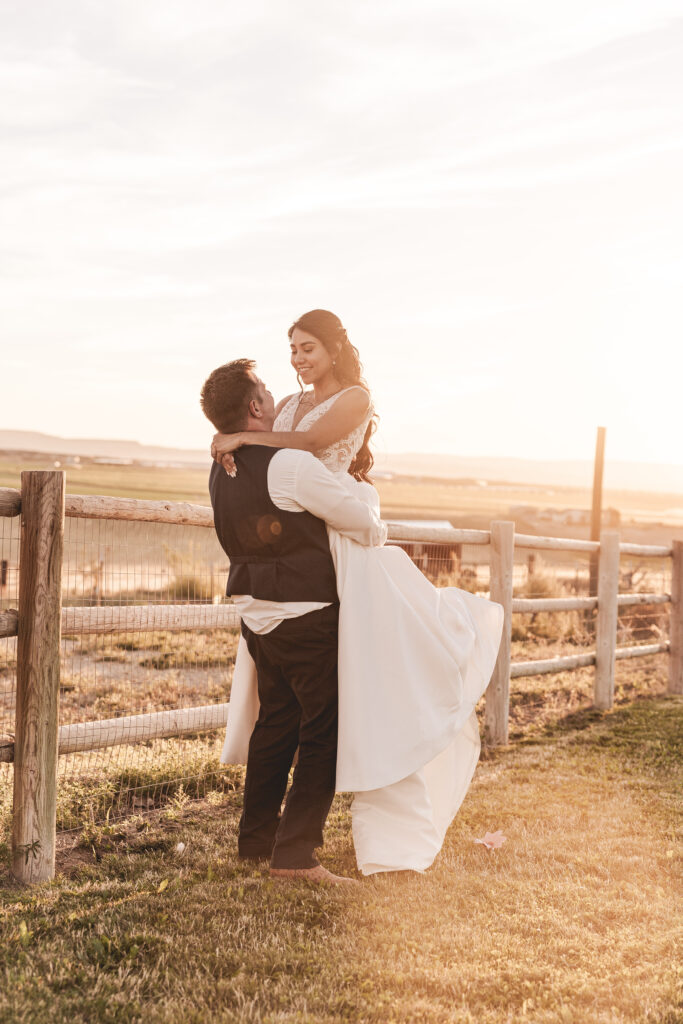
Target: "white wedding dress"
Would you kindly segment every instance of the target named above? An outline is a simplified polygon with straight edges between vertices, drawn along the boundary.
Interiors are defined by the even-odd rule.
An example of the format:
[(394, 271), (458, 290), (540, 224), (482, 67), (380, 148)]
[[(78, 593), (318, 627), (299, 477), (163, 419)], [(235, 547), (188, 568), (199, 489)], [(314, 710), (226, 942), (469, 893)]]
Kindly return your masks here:
[[(339, 721), (336, 790), (355, 793), (351, 809), (353, 837), (358, 867), (364, 875), (393, 870), (426, 870), (438, 854), (446, 832), (470, 785), (480, 751), (479, 729), (474, 709), (493, 672), (502, 630), (502, 606), (455, 588), (434, 588), (402, 549), (394, 546), (367, 548), (328, 528), (340, 602), (339, 633)], [(239, 640), (222, 763), (246, 763), (249, 741), (259, 710), (255, 668), (243, 639)], [(371, 412), (364, 423), (342, 441), (316, 454), (356, 496), (378, 508), (378, 494), (370, 484), (357, 481), (346, 472), (362, 442)], [(273, 430), (291, 431), (298, 403), (295, 395), (280, 412)], [(338, 394), (312, 409), (295, 428), (304, 431), (333, 405)]]

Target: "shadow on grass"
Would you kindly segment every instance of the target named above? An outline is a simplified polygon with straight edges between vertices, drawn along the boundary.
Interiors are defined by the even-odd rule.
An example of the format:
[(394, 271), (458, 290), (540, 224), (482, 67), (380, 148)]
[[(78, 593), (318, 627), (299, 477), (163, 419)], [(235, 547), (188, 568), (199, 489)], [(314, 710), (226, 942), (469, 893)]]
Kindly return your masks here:
[(683, 696), (643, 696), (608, 711), (586, 708), (570, 713), (515, 743), (515, 747), (501, 751), (501, 756), (514, 759), (514, 749), (548, 746), (549, 741), (571, 757), (580, 772), (594, 771), (598, 774), (607, 772), (630, 783), (648, 805), (648, 813), (656, 814), (674, 830), (683, 817)]
[(577, 714), (580, 723), (573, 727), (579, 731), (572, 739), (572, 746), (585, 751), (599, 751), (617, 760), (621, 770), (668, 777), (673, 782), (675, 778), (681, 779), (683, 760), (683, 697), (642, 698), (608, 712), (597, 712), (597, 717), (592, 722)]
[(611, 767), (627, 776), (635, 775), (654, 778), (669, 795), (675, 797), (678, 789), (678, 804), (683, 790), (683, 696), (640, 696), (609, 711), (602, 711), (590, 706), (577, 709), (551, 721), (518, 738), (506, 748), (487, 748), (482, 751), (482, 760), (514, 759), (516, 750), (547, 745), (549, 741), (559, 741), (566, 751), (578, 754), (584, 758), (594, 756), (611, 763)]

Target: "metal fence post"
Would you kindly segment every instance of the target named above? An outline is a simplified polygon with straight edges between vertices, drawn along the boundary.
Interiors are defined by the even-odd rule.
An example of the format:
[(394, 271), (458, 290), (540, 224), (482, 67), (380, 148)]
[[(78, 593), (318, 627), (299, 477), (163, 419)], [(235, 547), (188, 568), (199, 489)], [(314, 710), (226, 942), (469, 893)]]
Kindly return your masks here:
[(485, 738), (489, 746), (505, 745), (508, 741), (509, 698), (511, 649), (511, 617), (513, 586), (514, 548), (514, 521), (493, 521), (491, 525), (490, 571), (491, 575), (490, 590), (491, 600), (501, 604), (504, 609), (504, 620), (502, 637), (496, 664), (486, 692), (485, 715)]
[(613, 706), (618, 615), (619, 559), (620, 555), (618, 530), (602, 530), (600, 538), (599, 567), (598, 576), (598, 608), (596, 632), (596, 668), (594, 682), (594, 707), (607, 710)]
[(673, 551), (670, 626), (670, 659), (668, 693), (673, 694), (683, 694), (683, 540), (673, 540)]
[(65, 475), (63, 471), (33, 471), (21, 473), (21, 528), (17, 662), (16, 734), (14, 752), (14, 797), (12, 843), (12, 873), (19, 882), (30, 884), (52, 879), (55, 869), (56, 792), (61, 615), (61, 595), (65, 494)]

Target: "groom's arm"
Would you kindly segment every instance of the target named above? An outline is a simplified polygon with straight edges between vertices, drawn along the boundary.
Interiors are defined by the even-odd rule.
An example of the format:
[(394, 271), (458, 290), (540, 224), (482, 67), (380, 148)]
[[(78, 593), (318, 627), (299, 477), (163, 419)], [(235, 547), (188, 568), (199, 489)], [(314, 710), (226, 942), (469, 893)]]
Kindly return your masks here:
[(268, 471), (268, 487), (273, 503), (284, 510), (295, 511), (306, 510), (321, 519), (341, 533), (365, 546), (382, 546), (387, 539), (387, 527), (371, 507), (351, 494), (336, 477), (316, 458), (309, 453), (290, 449), (281, 449), (271, 460)]

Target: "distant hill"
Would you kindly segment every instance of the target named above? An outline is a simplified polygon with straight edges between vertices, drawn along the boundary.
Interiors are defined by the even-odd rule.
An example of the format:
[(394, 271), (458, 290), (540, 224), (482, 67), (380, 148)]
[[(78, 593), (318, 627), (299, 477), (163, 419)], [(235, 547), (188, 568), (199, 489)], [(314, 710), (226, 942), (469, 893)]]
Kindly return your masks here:
[[(593, 467), (590, 461), (564, 460), (555, 461), (497, 457), (468, 457), (427, 453), (383, 454), (376, 454), (376, 470), (401, 475), (512, 482), (529, 485), (591, 487)], [(62, 438), (37, 432), (0, 430), (0, 452), (35, 452), (58, 455), (74, 455), (205, 466), (208, 459), (207, 450), (180, 449), (140, 444), (135, 441), (69, 438)], [(605, 485), (607, 489), (683, 494), (683, 466), (606, 460)]]
[(53, 454), (119, 458), (148, 461), (181, 462), (189, 464), (207, 464), (207, 450), (175, 449), (166, 447), (145, 445), (135, 441), (71, 438), (64, 438), (37, 432), (0, 430), (0, 451), (27, 451)]

